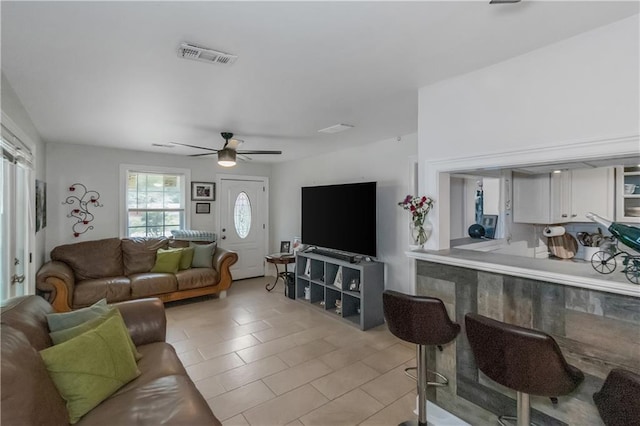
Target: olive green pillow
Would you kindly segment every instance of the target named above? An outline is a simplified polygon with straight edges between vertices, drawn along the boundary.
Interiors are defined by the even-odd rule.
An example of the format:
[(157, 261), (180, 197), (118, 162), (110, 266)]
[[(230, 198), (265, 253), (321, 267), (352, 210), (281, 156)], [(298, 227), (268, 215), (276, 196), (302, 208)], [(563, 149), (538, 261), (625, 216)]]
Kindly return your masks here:
[(179, 269), (182, 270), (190, 269), (193, 260), (195, 249), (191, 247), (181, 248), (182, 252), (182, 255), (180, 261)]
[[(103, 323), (108, 319), (116, 316), (120, 318), (120, 320), (124, 322), (119, 311), (115, 308), (110, 308), (107, 313), (77, 326), (66, 329), (53, 332), (49, 334), (55, 346), (56, 345), (62, 343), (80, 335), (95, 328)], [(130, 334), (127, 329), (127, 338), (129, 346), (136, 360), (140, 360), (142, 356), (137, 350), (137, 349), (131, 338)]]
[(103, 298), (91, 306), (72, 311), (71, 312), (46, 314), (46, 316), (50, 331), (53, 332), (77, 326), (82, 324), (90, 320), (98, 317), (108, 312), (111, 308), (107, 304), (106, 299)]
[(158, 249), (156, 256), (156, 260), (155, 264), (151, 270), (151, 272), (160, 273), (174, 273), (178, 272), (180, 261), (182, 254), (182, 249)]
[(190, 248), (194, 248), (194, 254), (191, 266), (193, 267), (197, 267), (212, 268), (212, 257), (214, 252), (216, 248), (216, 243), (212, 243), (207, 245), (202, 245), (190, 243)]
[(40, 351), (40, 354), (53, 381), (66, 403), (71, 425), (78, 422), (82, 416), (94, 408), (120, 388), (140, 374), (127, 340), (127, 331), (121, 318), (117, 316), (113, 316), (94, 329), (62, 343)]

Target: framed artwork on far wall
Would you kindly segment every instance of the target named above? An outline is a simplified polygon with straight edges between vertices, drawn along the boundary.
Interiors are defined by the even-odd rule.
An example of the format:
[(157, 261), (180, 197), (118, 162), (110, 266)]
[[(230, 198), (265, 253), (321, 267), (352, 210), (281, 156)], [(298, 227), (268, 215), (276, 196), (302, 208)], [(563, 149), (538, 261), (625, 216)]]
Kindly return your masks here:
[(196, 203), (196, 214), (210, 214), (210, 203)]
[(496, 228), (498, 217), (498, 215), (483, 215), (482, 221), (482, 225), (485, 230), (485, 237), (493, 239), (495, 236)]
[(215, 201), (215, 183), (211, 182), (191, 182), (191, 199), (194, 201)]

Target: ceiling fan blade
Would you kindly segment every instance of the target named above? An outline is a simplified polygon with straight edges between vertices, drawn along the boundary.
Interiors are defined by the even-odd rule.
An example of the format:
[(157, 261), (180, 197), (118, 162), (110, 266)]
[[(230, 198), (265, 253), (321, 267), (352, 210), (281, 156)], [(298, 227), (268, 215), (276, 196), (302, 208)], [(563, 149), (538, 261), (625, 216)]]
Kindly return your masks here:
[(282, 154), (282, 151), (268, 150), (250, 150), (246, 151), (237, 151), (238, 154), (275, 154), (277, 155)]
[(216, 149), (212, 149), (212, 148), (197, 146), (188, 144), (173, 142), (169, 142), (172, 144), (190, 147), (194, 148), (207, 150), (215, 152), (219, 151)]
[(237, 154), (237, 158), (242, 161), (250, 161), (253, 159), (243, 154)]
[(207, 156), (214, 155), (217, 153), (212, 152), (210, 153), (194, 154), (188, 155), (191, 157), (196, 157)]

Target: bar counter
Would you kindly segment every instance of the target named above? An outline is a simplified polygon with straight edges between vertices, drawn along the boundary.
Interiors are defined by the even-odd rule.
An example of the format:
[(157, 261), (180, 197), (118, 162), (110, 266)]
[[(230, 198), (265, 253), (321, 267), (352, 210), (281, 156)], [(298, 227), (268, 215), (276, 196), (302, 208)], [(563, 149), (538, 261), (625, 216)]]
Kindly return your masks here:
[(626, 282), (625, 275), (616, 271), (610, 276), (597, 274), (589, 263), (528, 258), (453, 248), (440, 251), (413, 251), (406, 254), (416, 260), (416, 294), (437, 297), (443, 300), (452, 319), (463, 326), (463, 330), (454, 342), (444, 347), (442, 352), (434, 350), (430, 353), (429, 363), (450, 379), (449, 386), (430, 391), (430, 399), (457, 416), (471, 423), (481, 414), (477, 406), (496, 414), (516, 414), (515, 393), (486, 378), (477, 368), (464, 329), (464, 314), (474, 312), (505, 322), (543, 331), (554, 337), (568, 362), (583, 371), (585, 379), (573, 394), (559, 398), (559, 404), (554, 407), (549, 398), (531, 396), (532, 421), (543, 425), (602, 425), (591, 396), (601, 387), (605, 377), (612, 368), (618, 367), (640, 373), (640, 286)]

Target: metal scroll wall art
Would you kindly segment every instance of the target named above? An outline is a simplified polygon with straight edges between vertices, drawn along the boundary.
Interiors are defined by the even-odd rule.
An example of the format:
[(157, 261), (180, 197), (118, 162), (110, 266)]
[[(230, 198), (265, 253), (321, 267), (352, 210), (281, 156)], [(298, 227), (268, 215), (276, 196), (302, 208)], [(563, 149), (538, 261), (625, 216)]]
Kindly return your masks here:
[(90, 230), (95, 229), (91, 223), (94, 219), (94, 215), (89, 210), (98, 207), (104, 207), (99, 202), (100, 194), (96, 191), (87, 189), (85, 185), (79, 183), (75, 183), (68, 188), (68, 191), (76, 193), (68, 196), (62, 203), (73, 207), (67, 217), (76, 219), (76, 222), (72, 225), (72, 229), (74, 237), (78, 237)]

